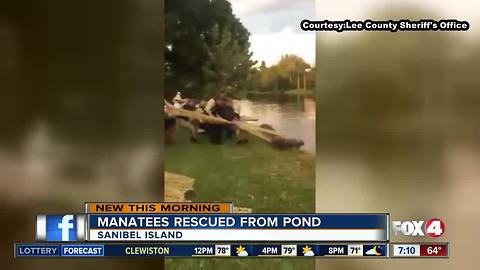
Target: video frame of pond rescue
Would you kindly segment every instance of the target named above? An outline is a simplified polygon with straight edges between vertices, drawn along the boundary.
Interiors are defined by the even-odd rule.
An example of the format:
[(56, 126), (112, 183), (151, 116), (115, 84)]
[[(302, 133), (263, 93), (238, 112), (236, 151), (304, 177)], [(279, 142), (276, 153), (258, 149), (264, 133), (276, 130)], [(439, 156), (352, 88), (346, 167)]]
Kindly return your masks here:
[[(480, 216), (480, 140), (480, 79), (479, 4), (474, 1), (404, 0), (316, 1), (317, 17), (341, 20), (347, 19), (457, 18), (470, 21), (471, 28), (468, 32), (358, 33), (316, 33), (317, 58), (314, 71), (310, 70), (303, 86), (315, 80), (315, 95), (265, 98), (255, 90), (235, 98), (234, 105), (241, 114), (249, 116), (261, 110), (261, 119), (280, 132), (304, 140), (302, 148), (279, 152), (251, 137), (246, 145), (239, 146), (231, 142), (208, 150), (210, 155), (229, 156), (233, 165), (200, 181), (206, 175), (199, 168), (211, 166), (217, 169), (223, 164), (200, 163), (185, 167), (180, 161), (188, 148), (201, 153), (209, 143), (207, 138), (200, 138), (200, 144), (191, 143), (187, 133), (179, 130), (177, 145), (165, 146), (163, 127), (163, 100), (171, 101), (179, 89), (173, 88), (164, 96), (164, 1), (152, 0), (38, 0), (0, 0), (0, 269), (253, 269), (463, 269), (477, 269), (475, 244)], [(261, 259), (257, 260), (183, 259), (127, 259), (14, 260), (12, 254), (13, 242), (32, 242), (34, 238), (34, 216), (41, 213), (83, 212), (84, 201), (161, 201), (164, 197), (164, 153), (166, 169), (175, 173), (197, 177), (194, 200), (235, 200), (244, 210), (256, 212), (292, 212), (391, 213), (393, 218), (416, 220), (440, 216), (448, 226), (444, 236), (451, 242), (452, 256), (444, 260), (347, 260)], [(248, 152), (256, 145), (256, 154), (276, 157), (283, 165), (267, 173), (254, 163), (276, 166)], [(285, 0), (244, 1), (253, 5), (289, 2)], [(250, 157), (249, 170), (238, 170), (244, 157)], [(300, 77), (292, 83), (300, 91)], [(275, 184), (267, 188), (262, 177)], [(212, 187), (223, 190), (221, 198)], [(399, 237), (400, 242), (412, 239)]]
[(97, 1), (42, 1), (16, 0), (12, 1), (0, 1), (0, 220), (0, 261), (1, 269), (121, 269), (162, 269), (164, 260), (32, 260), (14, 261), (11, 253), (12, 243), (34, 241), (34, 215), (41, 213), (84, 212), (83, 203), (87, 201), (161, 201), (163, 197), (163, 183), (162, 152), (163, 146), (161, 92), (163, 85), (163, 1), (140, 1), (115, 0)]

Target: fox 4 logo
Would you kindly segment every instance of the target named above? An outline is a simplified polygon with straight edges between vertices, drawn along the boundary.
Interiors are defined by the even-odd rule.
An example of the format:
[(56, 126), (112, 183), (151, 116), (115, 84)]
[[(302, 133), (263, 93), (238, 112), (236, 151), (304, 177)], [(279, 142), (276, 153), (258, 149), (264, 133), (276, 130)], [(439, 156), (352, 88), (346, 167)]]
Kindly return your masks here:
[(428, 220), (425, 224), (425, 221), (392, 221), (392, 227), (396, 236), (399, 232), (403, 235), (408, 236), (425, 236), (425, 232), (429, 237), (436, 238), (441, 236), (445, 231), (445, 225), (442, 220), (436, 218)]

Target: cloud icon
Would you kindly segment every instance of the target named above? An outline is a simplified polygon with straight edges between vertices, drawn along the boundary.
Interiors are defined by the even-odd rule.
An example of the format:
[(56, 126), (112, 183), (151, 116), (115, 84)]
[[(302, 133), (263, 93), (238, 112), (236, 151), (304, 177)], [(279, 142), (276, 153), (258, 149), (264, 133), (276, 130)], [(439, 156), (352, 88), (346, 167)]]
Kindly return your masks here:
[(246, 251), (245, 246), (244, 248), (241, 244), (240, 246), (236, 248), (236, 252), (238, 256), (242, 256), (243, 257), (248, 256), (248, 252)]
[(245, 251), (240, 251), (242, 252), (238, 253), (238, 257), (239, 256), (243, 257), (248, 256), (248, 252), (244, 250)]
[(305, 252), (304, 255), (305, 256), (315, 256), (314, 252), (310, 250), (310, 251)]
[(302, 253), (303, 251), (304, 256), (315, 256), (314, 252), (313, 252), (311, 247), (307, 245), (306, 246), (302, 248)]
[(371, 255), (380, 256), (381, 254), (381, 253), (377, 251), (377, 246), (375, 246), (367, 251), (366, 252), (365, 254), (367, 255)]

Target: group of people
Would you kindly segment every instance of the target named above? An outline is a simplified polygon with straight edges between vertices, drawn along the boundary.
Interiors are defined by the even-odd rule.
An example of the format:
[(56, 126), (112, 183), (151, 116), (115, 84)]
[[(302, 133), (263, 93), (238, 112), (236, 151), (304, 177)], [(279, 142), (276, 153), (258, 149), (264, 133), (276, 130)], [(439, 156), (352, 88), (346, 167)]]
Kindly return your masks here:
[[(190, 134), (190, 140), (195, 143), (198, 143), (198, 134), (200, 129), (204, 130), (210, 139), (211, 142), (215, 144), (222, 144), (224, 138), (229, 139), (235, 138), (238, 144), (243, 144), (248, 142), (248, 140), (242, 137), (239, 127), (234, 123), (228, 123), (222, 124), (216, 123), (200, 122), (199, 120), (190, 118), (185, 116), (179, 116), (175, 118), (167, 118), (165, 121), (165, 128), (167, 136), (167, 141), (173, 141), (173, 138), (176, 124), (188, 130)], [(227, 97), (222, 91), (205, 102), (198, 102), (193, 99), (188, 99), (182, 98), (181, 92), (177, 92), (176, 96), (173, 99), (173, 104), (174, 108), (179, 108), (191, 111), (197, 111), (213, 117), (220, 118), (231, 122), (240, 120), (240, 115), (235, 111), (232, 100)]]

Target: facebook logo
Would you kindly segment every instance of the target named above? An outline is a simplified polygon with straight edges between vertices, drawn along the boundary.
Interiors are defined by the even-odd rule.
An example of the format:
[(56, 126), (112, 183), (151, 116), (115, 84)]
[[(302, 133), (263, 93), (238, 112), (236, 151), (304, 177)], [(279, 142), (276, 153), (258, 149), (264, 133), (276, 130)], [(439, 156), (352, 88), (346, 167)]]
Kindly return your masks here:
[(85, 241), (85, 215), (37, 215), (36, 230), (36, 239), (39, 241), (59, 241), (63, 242), (76, 241)]

